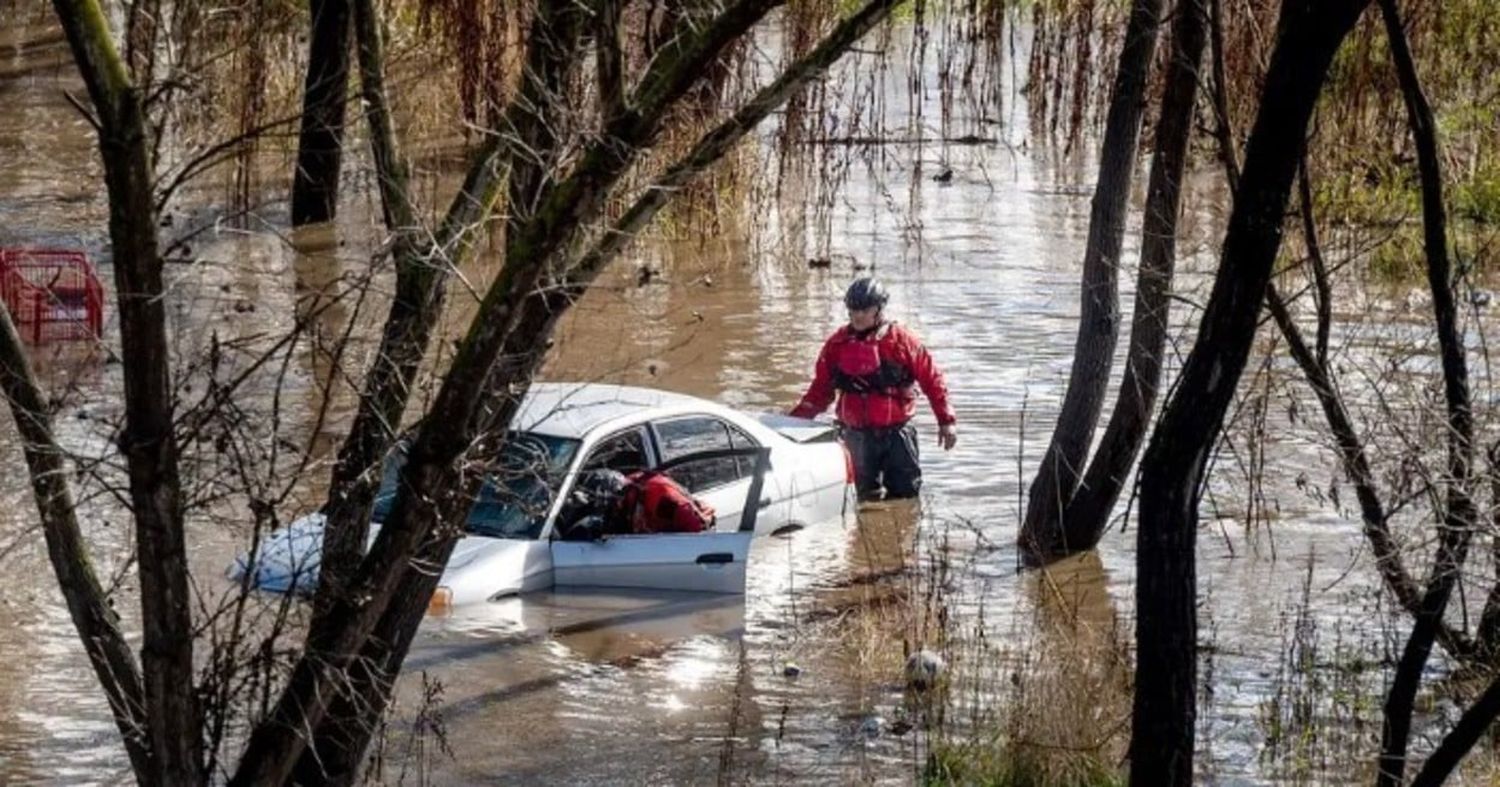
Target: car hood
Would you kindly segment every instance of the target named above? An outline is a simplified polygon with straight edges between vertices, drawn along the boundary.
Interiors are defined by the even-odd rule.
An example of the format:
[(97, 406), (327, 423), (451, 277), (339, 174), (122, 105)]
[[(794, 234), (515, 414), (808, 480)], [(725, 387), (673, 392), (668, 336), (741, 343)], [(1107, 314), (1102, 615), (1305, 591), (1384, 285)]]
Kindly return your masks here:
[(228, 569), (229, 578), (236, 581), (245, 581), (247, 572), (249, 587), (273, 592), (306, 594), (315, 589), (317, 583), (326, 517), (320, 512), (301, 517), (289, 525), (265, 537), (253, 552), (238, 556)]
[(467, 567), (476, 560), (488, 557), (498, 552), (523, 551), (530, 540), (505, 539), (477, 536), (470, 536), (461, 539), (455, 546), (445, 568), (445, 574)]
[[(249, 553), (238, 556), (228, 569), (229, 579), (242, 582), (248, 572), (252, 574), (249, 581), (250, 587), (271, 592), (309, 594), (317, 587), (326, 518), (323, 513), (314, 513), (302, 517), (263, 539), (255, 553), (253, 562)], [(478, 561), (494, 561), (508, 557), (520, 564), (531, 541), (472, 536), (463, 538), (457, 543), (445, 569), (445, 579)], [(379, 533), (379, 525), (371, 525), (367, 547)], [(521, 575), (517, 570), (518, 583)]]

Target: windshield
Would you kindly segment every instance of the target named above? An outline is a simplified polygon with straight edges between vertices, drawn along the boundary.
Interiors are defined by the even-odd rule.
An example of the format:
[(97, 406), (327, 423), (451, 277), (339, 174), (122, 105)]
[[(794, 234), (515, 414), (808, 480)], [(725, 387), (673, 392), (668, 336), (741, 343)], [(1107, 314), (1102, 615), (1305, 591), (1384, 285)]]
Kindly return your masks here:
[[(492, 474), (487, 476), (473, 504), (465, 529), (470, 534), (501, 538), (534, 539), (539, 536), (549, 510), (558, 493), (568, 467), (579, 446), (578, 440), (521, 432), (513, 432), (508, 435)], [(401, 443), (384, 463), (381, 487), (376, 497), (372, 520), (383, 524), (394, 503), (401, 469), (405, 462), (405, 444)]]

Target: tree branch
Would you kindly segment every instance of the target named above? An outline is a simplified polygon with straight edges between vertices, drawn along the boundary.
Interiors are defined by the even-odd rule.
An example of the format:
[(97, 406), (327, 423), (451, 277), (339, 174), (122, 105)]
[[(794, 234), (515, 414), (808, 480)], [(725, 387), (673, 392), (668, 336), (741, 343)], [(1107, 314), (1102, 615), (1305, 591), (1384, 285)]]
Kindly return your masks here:
[(173, 399), (166, 338), (164, 292), (153, 199), (151, 147), (141, 93), (131, 82), (125, 65), (114, 45), (102, 7), (96, 0), (54, 0), (53, 5), (100, 120), (99, 142), (109, 200), (109, 227), (119, 311), (125, 397), (125, 427), (118, 440), (129, 470), (131, 507), (136, 519), (136, 558), (140, 578), (143, 640), (142, 670), (153, 772), (139, 775), (145, 781), (162, 784), (199, 783), (203, 778), (202, 711), (194, 685), (194, 636), (183, 525), (182, 491), (172, 416)]
[[(516, 252), (487, 293), (408, 455), (394, 509), (346, 591), (334, 601), (327, 618), (332, 624), (311, 632), (306, 654), (298, 662), (272, 713), (253, 731), (233, 784), (257, 784), (284, 780), (305, 743), (298, 730), (317, 729), (327, 713), (331, 685), (383, 620), (394, 630), (383, 630), (381, 639), (391, 643), (408, 637), (421, 618), (407, 606), (415, 598), (403, 595), (399, 616), (387, 616), (401, 583), (413, 581), (411, 559), (420, 552), (444, 564), (457, 535), (446, 531), (434, 537), (435, 527), (455, 510), (466, 511), (459, 460), (477, 439), (479, 400), (495, 361), (516, 324), (524, 297), (543, 280), (555, 254), (601, 209), (610, 187), (618, 180), (643, 145), (653, 139), (668, 111), (728, 44), (744, 34), (782, 0), (738, 0), (707, 24), (685, 32), (650, 68), (632, 105), (583, 155), (571, 175), (552, 190), (511, 250)], [(429, 597), (438, 572), (418, 572), (421, 584)]]
[(1459, 330), (1448, 256), (1441, 173), (1432, 114), (1420, 83), (1394, 0), (1380, 0), (1380, 7), (1416, 148), (1422, 191), (1425, 257), (1441, 356), (1447, 412), (1448, 471), (1446, 504), (1437, 550), (1416, 620), (1397, 666), (1385, 705), (1381, 753), (1377, 786), (1394, 787), (1402, 782), (1415, 697), (1441, 620), (1465, 560), (1477, 517), (1471, 493), (1473, 430), (1463, 338)]
[(1208, 465), (1250, 353), (1260, 309), (1281, 244), (1285, 214), (1303, 138), (1335, 55), (1369, 0), (1286, 0), (1281, 7), (1281, 30), (1269, 66), (1223, 246), (1222, 260), (1192, 348), (1143, 459), (1137, 550), (1136, 680), (1132, 711), (1131, 783), (1146, 785), (1189, 785), (1193, 777), (1198, 645), (1196, 550), (1200, 503)]
[(8, 311), (0, 303), (0, 390), (4, 393), (21, 438), (32, 487), (53, 570), (75, 628), (107, 698), (138, 781), (145, 786), (152, 769), (141, 675), (133, 655), (118, 626), (118, 619), (93, 568), (79, 523), (64, 461), (65, 451), (55, 442), (46, 405)]

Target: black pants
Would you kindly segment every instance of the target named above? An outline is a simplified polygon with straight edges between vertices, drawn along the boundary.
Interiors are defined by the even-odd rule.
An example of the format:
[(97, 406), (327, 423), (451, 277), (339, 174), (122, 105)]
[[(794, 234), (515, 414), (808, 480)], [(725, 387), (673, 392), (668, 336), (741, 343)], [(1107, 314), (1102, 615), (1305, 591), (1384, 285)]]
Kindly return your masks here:
[(843, 437), (853, 458), (858, 496), (862, 500), (880, 499), (883, 486), (886, 498), (912, 498), (918, 495), (921, 485), (921, 473), (916, 431), (911, 424), (896, 427), (873, 429), (843, 429)]

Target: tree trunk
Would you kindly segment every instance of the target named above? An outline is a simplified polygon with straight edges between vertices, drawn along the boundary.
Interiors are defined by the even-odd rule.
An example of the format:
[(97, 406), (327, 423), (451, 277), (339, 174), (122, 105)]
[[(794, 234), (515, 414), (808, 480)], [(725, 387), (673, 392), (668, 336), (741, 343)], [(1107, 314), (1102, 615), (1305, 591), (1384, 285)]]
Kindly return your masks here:
[(173, 397), (169, 371), (161, 258), (158, 252), (149, 128), (140, 91), (132, 82), (110, 36), (103, 10), (95, 0), (54, 0), (55, 9), (98, 116), (100, 146), (110, 209), (109, 226), (119, 310), (125, 396), (125, 426), (117, 441), (128, 466), (130, 500), (136, 526), (136, 557), (140, 579), (143, 632), (142, 672), (153, 772), (144, 780), (159, 784), (197, 784), (203, 779), (202, 712), (195, 690), (193, 654), (194, 636), (184, 539), (178, 451), (173, 432)]
[[(794, 93), (821, 74), (868, 31), (887, 17), (897, 0), (875, 0), (839, 24), (819, 45), (754, 97), (744, 107), (700, 140), (691, 151), (648, 187), (587, 253), (565, 268), (570, 272), (561, 280), (531, 290), (521, 303), (518, 319), (478, 400), (496, 405), (477, 414), (476, 430), (493, 440), (511, 420), (530, 380), (541, 366), (551, 336), (563, 314), (580, 298), (595, 277), (682, 187), (713, 164)], [(374, 731), (373, 718), (384, 711), (417, 627), (442, 572), (409, 572), (393, 597), (397, 600), (381, 619), (349, 678), (350, 691), (340, 693), (316, 735), (317, 771), (308, 771), (326, 783), (347, 784), (355, 780)], [(422, 565), (446, 565), (457, 535), (428, 540), (417, 560)], [(438, 521), (464, 521), (476, 478), (464, 480), (465, 489), (450, 501), (457, 507)], [(314, 766), (306, 754), (298, 768)]]
[(1181, 183), (1186, 161), (1199, 82), (1199, 68), (1207, 35), (1207, 0), (1180, 0), (1176, 13), (1160, 118), (1155, 130), (1155, 147), (1142, 232), (1143, 237), (1129, 353), (1119, 394), (1098, 450), (1061, 522), (1062, 542), (1046, 544), (1051, 550), (1047, 557), (1093, 548), (1098, 542), (1143, 443), (1158, 394), (1167, 336), (1171, 289), (1174, 272), (1176, 229), (1181, 203)]
[(51, 418), (9, 313), (0, 303), (0, 387), (10, 407), (19, 434), (53, 570), (71, 618), (108, 701), (138, 782), (149, 786), (153, 769), (140, 670), (118, 626), (118, 617), (92, 567), (86, 543), (79, 526), (62, 451), (52, 435)]
[[(1392, 535), (1362, 440), (1342, 400), (1327, 359), (1332, 317), (1332, 291), (1312, 208), (1312, 193), (1304, 155), (1298, 173), (1299, 205), (1317, 296), (1316, 348), (1309, 348), (1280, 293), (1269, 284), (1265, 302), (1288, 345), (1289, 351), (1313, 389), (1337, 445), (1344, 473), (1354, 487), (1362, 518), (1363, 530), (1382, 580), (1404, 610), (1416, 615), (1421, 603), (1421, 589), (1408, 571)], [(1233, 145), (1224, 82), (1221, 0), (1211, 0), (1211, 20), (1214, 83), (1212, 92), (1216, 121), (1214, 129), (1218, 155), (1232, 191), (1238, 186), (1239, 168)], [(1468, 661), (1482, 656), (1483, 638), (1477, 641), (1465, 632), (1441, 622), (1437, 639), (1453, 657)], [(1500, 583), (1491, 594), (1500, 615)]]
[(411, 387), (442, 307), (445, 281), (450, 265), (434, 264), (435, 259), (461, 264), (466, 243), (455, 243), (445, 226), (433, 242), (426, 241), (410, 197), (408, 169), (395, 141), (384, 80), (384, 45), (371, 0), (355, 0), (352, 11), (358, 32), (361, 88), (386, 227), (395, 237), (392, 250), (396, 269), (396, 290), (384, 325), (381, 347), (365, 380), (355, 419), (338, 455), (330, 488), (318, 589), (310, 631), (326, 625), (333, 600), (341, 596), (363, 553), (373, 501), (378, 488), (380, 464), (393, 443), (409, 399)]
[(1495, 677), (1475, 703), (1464, 711), (1454, 728), (1443, 738), (1438, 747), (1426, 761), (1413, 781), (1411, 787), (1437, 787), (1444, 784), (1463, 758), (1491, 727), (1500, 712), (1500, 677)]
[[(1490, 488), (1490, 506), (1481, 521), (1489, 523), (1491, 560), (1494, 579), (1484, 605), (1476, 633), (1477, 647), (1488, 665), (1496, 665), (1500, 660), (1500, 526), (1500, 479), (1500, 443), (1493, 443), (1487, 453), (1487, 472)], [(1442, 642), (1441, 632), (1438, 640)]]
[(342, 144), (346, 112), (349, 60), (350, 0), (310, 0), (309, 56), (305, 80), (298, 155), (291, 198), (291, 218), (293, 227), (328, 221), (336, 217), (339, 193)]
[(1238, 190), (1239, 167), (1232, 134), (1233, 127), (1228, 108), (1225, 62), (1225, 46), (1223, 32), (1223, 0), (1210, 0), (1210, 32), (1212, 73), (1213, 77), (1211, 96), (1216, 121), (1214, 128), (1217, 152), (1228, 179), (1228, 183), (1231, 193)]
[[(463, 498), (461, 459), (478, 437), (476, 416), (492, 369), (519, 319), (523, 298), (545, 282), (553, 260), (601, 210), (610, 191), (641, 150), (655, 138), (667, 114), (726, 46), (744, 35), (781, 0), (737, 0), (704, 25), (686, 30), (658, 55), (640, 79), (629, 108), (580, 154), (572, 174), (553, 187), (521, 234), (508, 247), (517, 251), (488, 290), (466, 337), (460, 342), (436, 399), (409, 452), (393, 509), (375, 544), (346, 591), (331, 603), (327, 626), (310, 633), (307, 653), (298, 661), (271, 714), (253, 730), (232, 784), (280, 782), (289, 776), (306, 743), (301, 731), (321, 726), (335, 685), (373, 634), (378, 642), (396, 643), (406, 636), (400, 629), (417, 627), (421, 614), (403, 616), (394, 632), (382, 625), (419, 552), (446, 554), (441, 543), (457, 536), (438, 529), (453, 508), (455, 499)], [(465, 193), (459, 199), (476, 200), (477, 195)]]
[(1197, 510), (1207, 463), (1250, 351), (1260, 306), (1281, 241), (1285, 211), (1308, 124), (1332, 60), (1368, 0), (1288, 0), (1283, 4), (1279, 38), (1272, 56), (1224, 244), (1221, 267), (1177, 389), (1166, 408), (1144, 458), (1137, 555), (1136, 684), (1132, 715), (1131, 783), (1146, 785), (1189, 785), (1193, 778), (1195, 699), (1197, 680), (1196, 555)]
[[(456, 258), (466, 257), (469, 244), (440, 242), (438, 247), (415, 248), (415, 242), (398, 245), (398, 291), (388, 318), (386, 339), (351, 433), (340, 454), (330, 501), (324, 557), (315, 619), (308, 635), (330, 622), (362, 555), (382, 459), (395, 438), (390, 427), (400, 422), (413, 380), (440, 312), (446, 265), (431, 265), (429, 258), (451, 247)], [(564, 90), (585, 20), (566, 2), (541, 3), (534, 13), (522, 88), (502, 115), (512, 143), (528, 153), (517, 160), (511, 174), (511, 206), (534, 205), (545, 174), (556, 167), (548, 153), (557, 146), (547, 120)], [(363, 695), (385, 696), (390, 689), (375, 656), (365, 658), (343, 684), (311, 746), (298, 759), (296, 778), (300, 782), (346, 784), (356, 780), (373, 724)], [(371, 0), (354, 0), (366, 105), (381, 110), (371, 116), (372, 126), (381, 130), (371, 138), (383, 146), (392, 146), (382, 74), (383, 41)], [(400, 179), (391, 178), (385, 204), (407, 206), (405, 169), (394, 165), (379, 169), (399, 171)], [(388, 208), (387, 222), (398, 237), (413, 238), (413, 232), (402, 229)], [(514, 228), (530, 211), (511, 209), (508, 224)], [(474, 231), (449, 225), (444, 230), (470, 235)], [(424, 610), (430, 590), (420, 600)]]
[(1394, 0), (1379, 1), (1416, 148), (1422, 192), (1425, 255), (1442, 364), (1447, 415), (1448, 466), (1446, 511), (1442, 517), (1437, 551), (1416, 620), (1397, 666), (1385, 705), (1378, 785), (1401, 785), (1414, 701), (1443, 615), (1466, 558), (1476, 519), (1471, 490), (1473, 435), (1464, 345), (1458, 322), (1446, 244), (1446, 220), (1433, 117), (1419, 81)]
[(1140, 127), (1146, 104), (1144, 94), (1158, 34), (1162, 0), (1133, 0), (1109, 107), (1083, 265), (1081, 313), (1069, 381), (1052, 438), (1030, 488), (1026, 514), (1020, 536), (1021, 548), (1028, 562), (1041, 563), (1047, 556), (1070, 551), (1062, 526), (1063, 516), (1075, 493), (1084, 469), (1109, 380), (1119, 325), (1117, 273), (1136, 158)]

